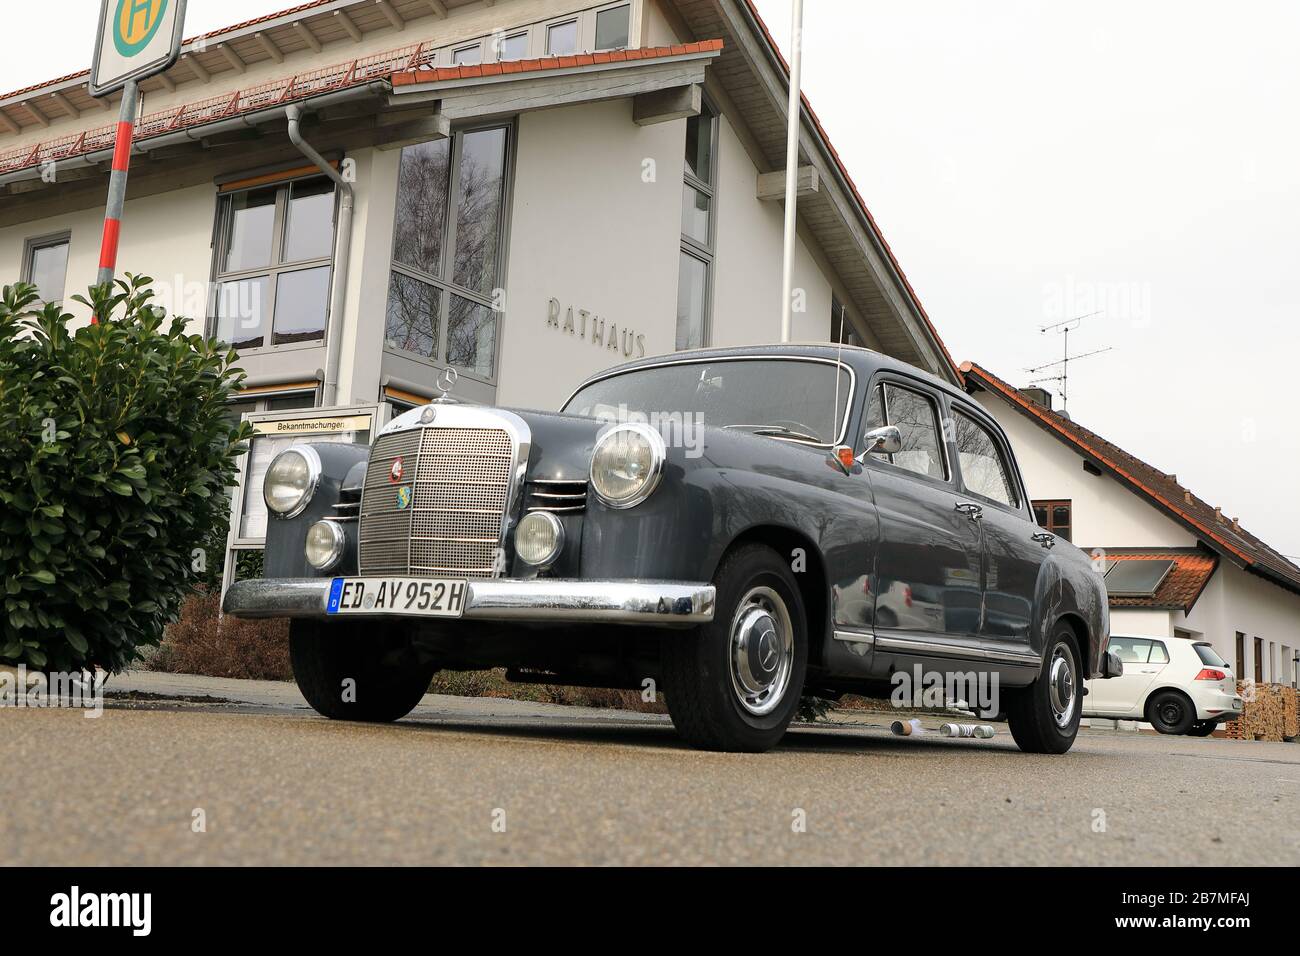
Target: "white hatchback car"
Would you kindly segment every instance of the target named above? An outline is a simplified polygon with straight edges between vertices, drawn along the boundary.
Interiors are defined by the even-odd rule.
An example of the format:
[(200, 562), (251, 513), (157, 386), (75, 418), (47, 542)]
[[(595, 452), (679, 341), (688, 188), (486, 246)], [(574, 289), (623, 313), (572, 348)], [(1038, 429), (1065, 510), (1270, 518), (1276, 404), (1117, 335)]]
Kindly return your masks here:
[(1159, 733), (1209, 736), (1217, 724), (1240, 716), (1243, 699), (1237, 694), (1234, 674), (1209, 643), (1176, 638), (1164, 639), (1111, 635), (1107, 649), (1116, 652), (1125, 665), (1122, 677), (1086, 682), (1087, 692), (1083, 704), (1083, 716), (1148, 721)]

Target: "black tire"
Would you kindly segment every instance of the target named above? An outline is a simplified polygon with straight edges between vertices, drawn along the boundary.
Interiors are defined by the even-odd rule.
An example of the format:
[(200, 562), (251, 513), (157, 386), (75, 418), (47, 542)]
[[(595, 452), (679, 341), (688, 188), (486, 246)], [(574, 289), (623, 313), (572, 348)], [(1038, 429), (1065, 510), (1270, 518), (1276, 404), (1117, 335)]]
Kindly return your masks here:
[[(1073, 631), (1067, 624), (1058, 623), (1048, 640), (1039, 677), (1028, 687), (1011, 689), (1003, 693), (1009, 729), (1018, 747), (1025, 753), (1062, 754), (1070, 749), (1077, 735), (1082, 708), (1083, 674), (1080, 650)], [(1065, 672), (1058, 671), (1057, 658), (1065, 659), (1070, 679), (1065, 681)], [(1063, 698), (1071, 684), (1072, 690), (1068, 712)], [(1062, 678), (1053, 695), (1053, 675)]]
[[(736, 752), (765, 752), (779, 743), (798, 708), (806, 671), (809, 632), (802, 598), (791, 569), (776, 551), (761, 544), (742, 545), (724, 556), (714, 580), (717, 591), (714, 620), (688, 633), (667, 633), (660, 642), (667, 708), (678, 733), (695, 748)], [(733, 627), (745, 635), (752, 654), (738, 656), (747, 663), (733, 666)], [(765, 698), (761, 693), (745, 698), (745, 689), (770, 676)], [(771, 651), (777, 655), (768, 672)], [(788, 618), (788, 642), (784, 632)]]
[(1219, 724), (1215, 721), (1195, 721), (1187, 732), (1187, 736), (1200, 737), (1210, 737)]
[(1159, 733), (1169, 735), (1184, 735), (1189, 732), (1196, 720), (1195, 708), (1187, 697), (1176, 691), (1167, 690), (1156, 693), (1149, 699), (1146, 709), (1146, 718)]
[(409, 641), (381, 625), (294, 620), (290, 629), (290, 657), (296, 683), (309, 704), (320, 714), (331, 719), (371, 722), (391, 722), (407, 715), (421, 700), (438, 668), (435, 662), (423, 660), (411, 649)]

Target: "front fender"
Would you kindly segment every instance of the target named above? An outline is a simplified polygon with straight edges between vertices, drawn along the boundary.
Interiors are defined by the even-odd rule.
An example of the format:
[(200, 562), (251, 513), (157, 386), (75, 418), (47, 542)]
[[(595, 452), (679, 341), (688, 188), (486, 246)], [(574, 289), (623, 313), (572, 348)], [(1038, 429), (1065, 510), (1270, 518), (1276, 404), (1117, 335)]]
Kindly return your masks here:
[(307, 530), (318, 520), (339, 515), (334, 507), (339, 501), (343, 484), (354, 467), (369, 460), (369, 447), (360, 445), (337, 443), (302, 443), (314, 449), (321, 461), (322, 473), (314, 494), (302, 513), (293, 518), (281, 519), (272, 514), (268, 518), (263, 575), (268, 578), (314, 577), (356, 572), (356, 521), (345, 523), (348, 541), (342, 564), (329, 572), (318, 572), (306, 562), (304, 551)]

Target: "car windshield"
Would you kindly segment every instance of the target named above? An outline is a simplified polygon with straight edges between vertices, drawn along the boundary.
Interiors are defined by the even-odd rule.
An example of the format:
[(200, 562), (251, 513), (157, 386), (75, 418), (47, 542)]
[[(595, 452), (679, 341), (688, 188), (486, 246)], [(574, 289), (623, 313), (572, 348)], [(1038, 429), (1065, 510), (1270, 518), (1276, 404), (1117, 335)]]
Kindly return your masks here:
[(1195, 650), (1203, 664), (1214, 667), (1227, 667), (1226, 663), (1213, 649), (1211, 645), (1202, 643), (1198, 643), (1194, 645)]
[(641, 418), (655, 425), (728, 427), (763, 435), (821, 444), (833, 444), (842, 433), (852, 378), (845, 367), (811, 360), (787, 359), (737, 359), (689, 362), (633, 370), (594, 382), (579, 390), (562, 410), (568, 413), (616, 421)]

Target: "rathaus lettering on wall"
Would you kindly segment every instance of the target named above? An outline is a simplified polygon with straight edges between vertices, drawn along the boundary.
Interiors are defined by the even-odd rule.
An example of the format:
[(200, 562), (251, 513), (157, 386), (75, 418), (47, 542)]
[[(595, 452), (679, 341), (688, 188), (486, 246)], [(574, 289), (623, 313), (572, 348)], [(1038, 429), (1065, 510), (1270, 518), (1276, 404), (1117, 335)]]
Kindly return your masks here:
[(628, 358), (639, 358), (646, 356), (645, 335), (625, 326), (620, 329), (615, 322), (607, 320), (584, 309), (564, 308), (557, 298), (551, 297), (548, 303), (547, 324), (578, 339), (589, 341), (597, 347), (617, 352)]

